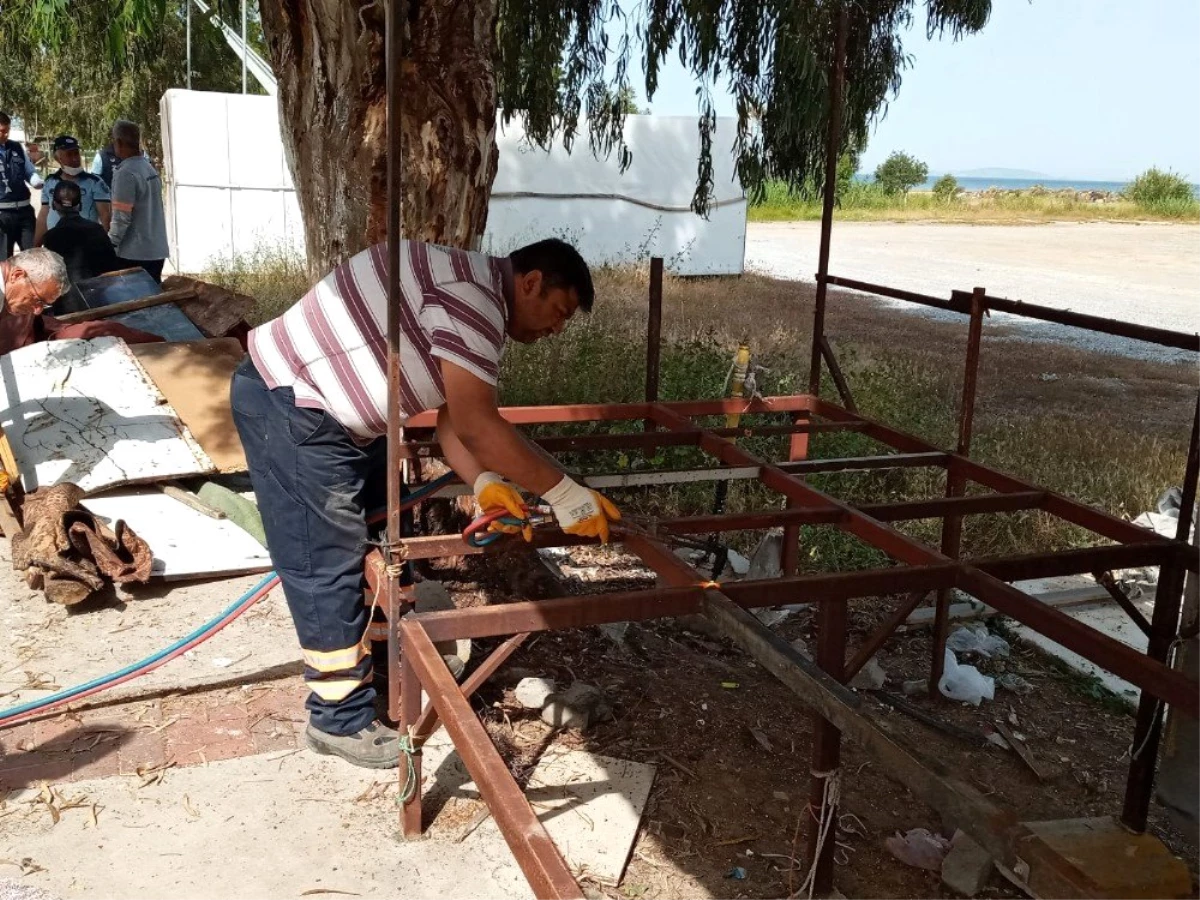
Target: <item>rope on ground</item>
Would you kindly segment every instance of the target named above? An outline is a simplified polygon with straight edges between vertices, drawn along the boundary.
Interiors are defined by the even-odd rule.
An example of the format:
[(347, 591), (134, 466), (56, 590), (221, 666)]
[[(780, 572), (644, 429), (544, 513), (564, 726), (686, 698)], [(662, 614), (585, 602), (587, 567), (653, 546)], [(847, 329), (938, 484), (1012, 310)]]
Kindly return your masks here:
[(414, 761), (414, 756), (420, 753), (410, 732), (399, 736), (399, 747), (406, 770), (405, 783), (397, 799), (397, 804), (402, 806), (414, 798), (419, 788)]
[[(837, 810), (840, 804), (841, 778), (840, 767), (825, 772), (811, 771), (812, 777), (824, 779), (821, 804), (821, 813), (817, 823), (817, 834), (812, 861), (808, 873), (796, 894), (804, 894), (811, 900), (814, 895), (816, 873), (823, 850), (838, 821)], [(809, 808), (811, 813), (812, 808), (810, 803)]]

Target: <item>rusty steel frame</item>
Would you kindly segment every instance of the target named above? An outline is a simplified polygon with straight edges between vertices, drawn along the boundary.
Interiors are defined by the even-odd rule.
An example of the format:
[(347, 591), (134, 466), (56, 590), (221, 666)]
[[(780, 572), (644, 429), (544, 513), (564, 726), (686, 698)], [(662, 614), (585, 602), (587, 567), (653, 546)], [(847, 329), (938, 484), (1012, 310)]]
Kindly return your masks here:
[[(403, 193), (400, 77), (407, 4), (389, 0), (386, 22), (388, 141), (388, 514), (384, 556), (369, 560), (365, 581), (373, 595), (385, 587), (389, 656), (389, 709), (417, 748), (443, 723), (537, 897), (582, 897), (582, 891), (473, 711), (469, 699), (525, 641), (530, 633), (700, 613), (799, 696), (814, 712), (813, 772), (824, 776), (837, 770), (843, 734), (868, 749), (917, 796), (1011, 867), (1024, 831), (1017, 819), (897, 736), (889, 723), (844, 686), (930, 592), (936, 601), (931, 687), (937, 681), (945, 638), (949, 589), (958, 588), (1141, 688), (1123, 820), (1129, 827), (1145, 830), (1165, 703), (1195, 718), (1200, 712), (1196, 684), (1170, 666), (1184, 571), (1197, 571), (1196, 550), (1187, 543), (1199, 465), (1200, 401), (1193, 427), (1178, 536), (1172, 540), (969, 459), (983, 316), (994, 310), (1189, 350), (1200, 350), (1200, 337), (990, 297), (982, 287), (947, 300), (828, 274), (847, 24), (845, 9), (838, 15), (831, 54), (829, 135), (808, 393), (794, 396), (663, 403), (658, 398), (662, 297), (662, 260), (652, 261), (645, 403), (506, 408), (501, 413), (516, 426), (642, 422), (642, 431), (537, 436), (542, 453), (691, 446), (716, 460), (716, 466), (688, 472), (717, 481), (751, 476), (780, 496), (782, 509), (665, 519), (624, 528), (615, 536), (668, 586), (661, 588), (417, 614), (407, 604), (400, 583), (401, 562), (473, 553), (458, 535), (405, 537), (400, 513), (401, 461), (441, 452), (427, 436), (435, 421), (432, 412), (410, 417), (401, 431), (398, 399), (400, 342), (398, 265)], [(952, 453), (859, 414), (823, 326), (829, 285), (863, 291), (969, 315), (970, 323), (956, 449)], [(1144, 655), (1015, 589), (1007, 582), (1055, 574), (1100, 573), (1134, 565), (1160, 567), (1159, 593), (1152, 621), (1137, 623), (1149, 632), (1150, 649)], [(963, 516), (1039, 509), (1116, 543), (1108, 546), (969, 561), (958, 560)], [(666, 546), (668, 536), (775, 527), (785, 529), (783, 578), (717, 584), (706, 580)], [(804, 478), (822, 472), (918, 467), (941, 467), (947, 475), (944, 497), (883, 504), (850, 504), (812, 487)], [(884, 552), (895, 565), (871, 570), (799, 575), (798, 558), (800, 526), (837, 528)], [(807, 659), (745, 611), (751, 607), (817, 603), (816, 660)], [(901, 596), (887, 620), (846, 660), (847, 603), (856, 597)], [(459, 687), (435, 650), (434, 641), (507, 637)], [(809, 435), (854, 430), (888, 449), (875, 457), (808, 459)], [(758, 458), (737, 445), (738, 438), (789, 436), (788, 460), (778, 463)], [(774, 415), (784, 416), (786, 424), (706, 429), (691, 420), (710, 415)], [(422, 834), (420, 750), (412, 756), (417, 788), (399, 814), (405, 837)], [(929, 547), (886, 524), (916, 518), (941, 519), (940, 547)], [(819, 847), (812, 829), (809, 858), (818, 856), (814, 892), (826, 895), (832, 888), (832, 845)], [(814, 776), (811, 806), (816, 817), (838, 814)], [(819, 398), (822, 364), (828, 367), (843, 405)], [(538, 546), (564, 546), (581, 541), (549, 529), (536, 535)]]
[[(1004, 583), (1053, 573), (1092, 572), (1141, 564), (1183, 572), (1191, 554), (1185, 542), (1164, 537), (924, 442), (808, 394), (741, 402), (736, 411), (802, 416), (809, 424), (847, 423), (894, 452), (850, 460), (819, 460), (830, 468), (885, 469), (894, 456), (897, 468), (932, 464), (958, 476), (963, 486), (958, 495), (886, 504), (848, 504), (805, 483), (806, 470), (792, 471), (753, 456), (735, 443), (742, 431), (723, 437), (691, 420), (730, 411), (727, 400), (503, 409), (501, 414), (517, 424), (645, 421), (658, 436), (680, 435), (724, 465), (755, 472), (788, 508), (656, 520), (617, 536), (669, 587), (408, 615), (398, 624), (404, 648), (455, 639), (508, 638), (460, 688), (428, 656), (406, 663), (402, 652), (400, 722), (420, 745), (440, 722), (446, 722), (470, 772), (478, 780), (496, 777), (498, 756), (481, 725), (464, 721), (468, 699), (530, 633), (695, 614), (706, 615), (766, 666), (819, 712), (814, 768), (836, 764), (841, 733), (904, 762), (896, 771), (925, 800), (1003, 857), (1012, 857), (1021, 830), (1012, 814), (996, 809), (898, 739), (851, 694), (839, 688), (867, 661), (926, 594), (959, 588), (1139, 686), (1151, 707), (1141, 731), (1149, 741), (1161, 730), (1161, 706), (1167, 702), (1192, 715), (1200, 714), (1200, 702), (1194, 684), (1159, 658), (1141, 654)], [(883, 551), (898, 564), (879, 569), (713, 584), (682, 562), (662, 542), (672, 535), (801, 525), (843, 529)], [(1119, 542), (1109, 546), (965, 562), (895, 531), (888, 522), (930, 517), (943, 519), (1034, 509), (1057, 515)], [(501, 806), (497, 821), (535, 891), (541, 896), (574, 896), (563, 877), (566, 867), (518, 791), (505, 789), (484, 798)], [(796, 603), (818, 604), (818, 658), (795, 671), (796, 655), (743, 609)], [(849, 662), (845, 661), (846, 602), (857, 597), (903, 594), (896, 611)], [(402, 539), (399, 556), (410, 559), (471, 553), (458, 535)], [(417, 837), (422, 829), (419, 792), (401, 813), (404, 834)], [(582, 435), (572, 452), (610, 448), (606, 435)], [(537, 535), (540, 546), (578, 544), (578, 540), (548, 529)], [(384, 575), (380, 566), (367, 574), (372, 587)], [(990, 489), (984, 494), (964, 493), (970, 484)], [(420, 691), (429, 695), (429, 707), (420, 708)], [(817, 871), (825, 881), (831, 872), (824, 864)], [(718, 481), (721, 468), (706, 470)]]

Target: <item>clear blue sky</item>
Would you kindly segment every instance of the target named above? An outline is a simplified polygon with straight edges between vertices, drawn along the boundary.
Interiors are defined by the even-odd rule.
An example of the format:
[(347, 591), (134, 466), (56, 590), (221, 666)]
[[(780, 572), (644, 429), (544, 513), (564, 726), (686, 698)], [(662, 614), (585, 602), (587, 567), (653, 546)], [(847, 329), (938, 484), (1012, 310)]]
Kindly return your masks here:
[[(1153, 165), (1171, 168), (1200, 183), (1200, 0), (995, 0), (991, 20), (981, 33), (958, 42), (925, 40), (923, 14), (903, 41), (914, 62), (904, 76), (900, 91), (874, 132), (861, 165), (868, 172), (893, 150), (904, 150), (927, 162), (932, 173), (991, 167), (1026, 169), (1052, 176), (1105, 180), (1124, 180)], [(650, 108), (657, 114), (695, 115), (695, 84), (673, 55)], [(723, 115), (735, 114), (729, 94), (717, 91), (718, 112)]]

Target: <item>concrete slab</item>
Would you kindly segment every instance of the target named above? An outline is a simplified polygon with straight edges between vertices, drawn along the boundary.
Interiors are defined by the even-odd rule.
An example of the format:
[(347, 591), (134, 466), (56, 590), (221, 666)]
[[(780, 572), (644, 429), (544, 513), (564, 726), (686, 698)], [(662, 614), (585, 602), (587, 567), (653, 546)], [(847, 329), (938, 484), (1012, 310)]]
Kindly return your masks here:
[(24, 876), (21, 884), (45, 889), (63, 898), (132, 896), (290, 898), (322, 892), (366, 896), (527, 898), (532, 895), (496, 828), (481, 827), (459, 846), (433, 841), (400, 842), (395, 839), (397, 782), (394, 773), (367, 772), (335, 759), (294, 751), (245, 757), (165, 772), (162, 782), (139, 788), (143, 779), (129, 776), (78, 782), (60, 789), (65, 800), (78, 798), (83, 805), (63, 810), (56, 825), (32, 789), (10, 795), (0, 827), (0, 859), (29, 859), (44, 869)]
[(654, 766), (577, 751), (551, 748), (541, 759), (530, 778), (526, 793), (539, 818), (577, 876), (585, 875), (608, 885), (617, 886), (628, 860), (656, 771)]

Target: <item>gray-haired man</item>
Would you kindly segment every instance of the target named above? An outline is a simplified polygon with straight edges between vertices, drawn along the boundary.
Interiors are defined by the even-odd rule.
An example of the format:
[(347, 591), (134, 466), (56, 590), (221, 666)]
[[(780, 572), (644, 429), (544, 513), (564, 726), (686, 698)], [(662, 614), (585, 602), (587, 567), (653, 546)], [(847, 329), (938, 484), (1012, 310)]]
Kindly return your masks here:
[(35, 319), (69, 289), (70, 283), (65, 263), (58, 254), (42, 247), (18, 253), (0, 264), (0, 356), (31, 342)]

